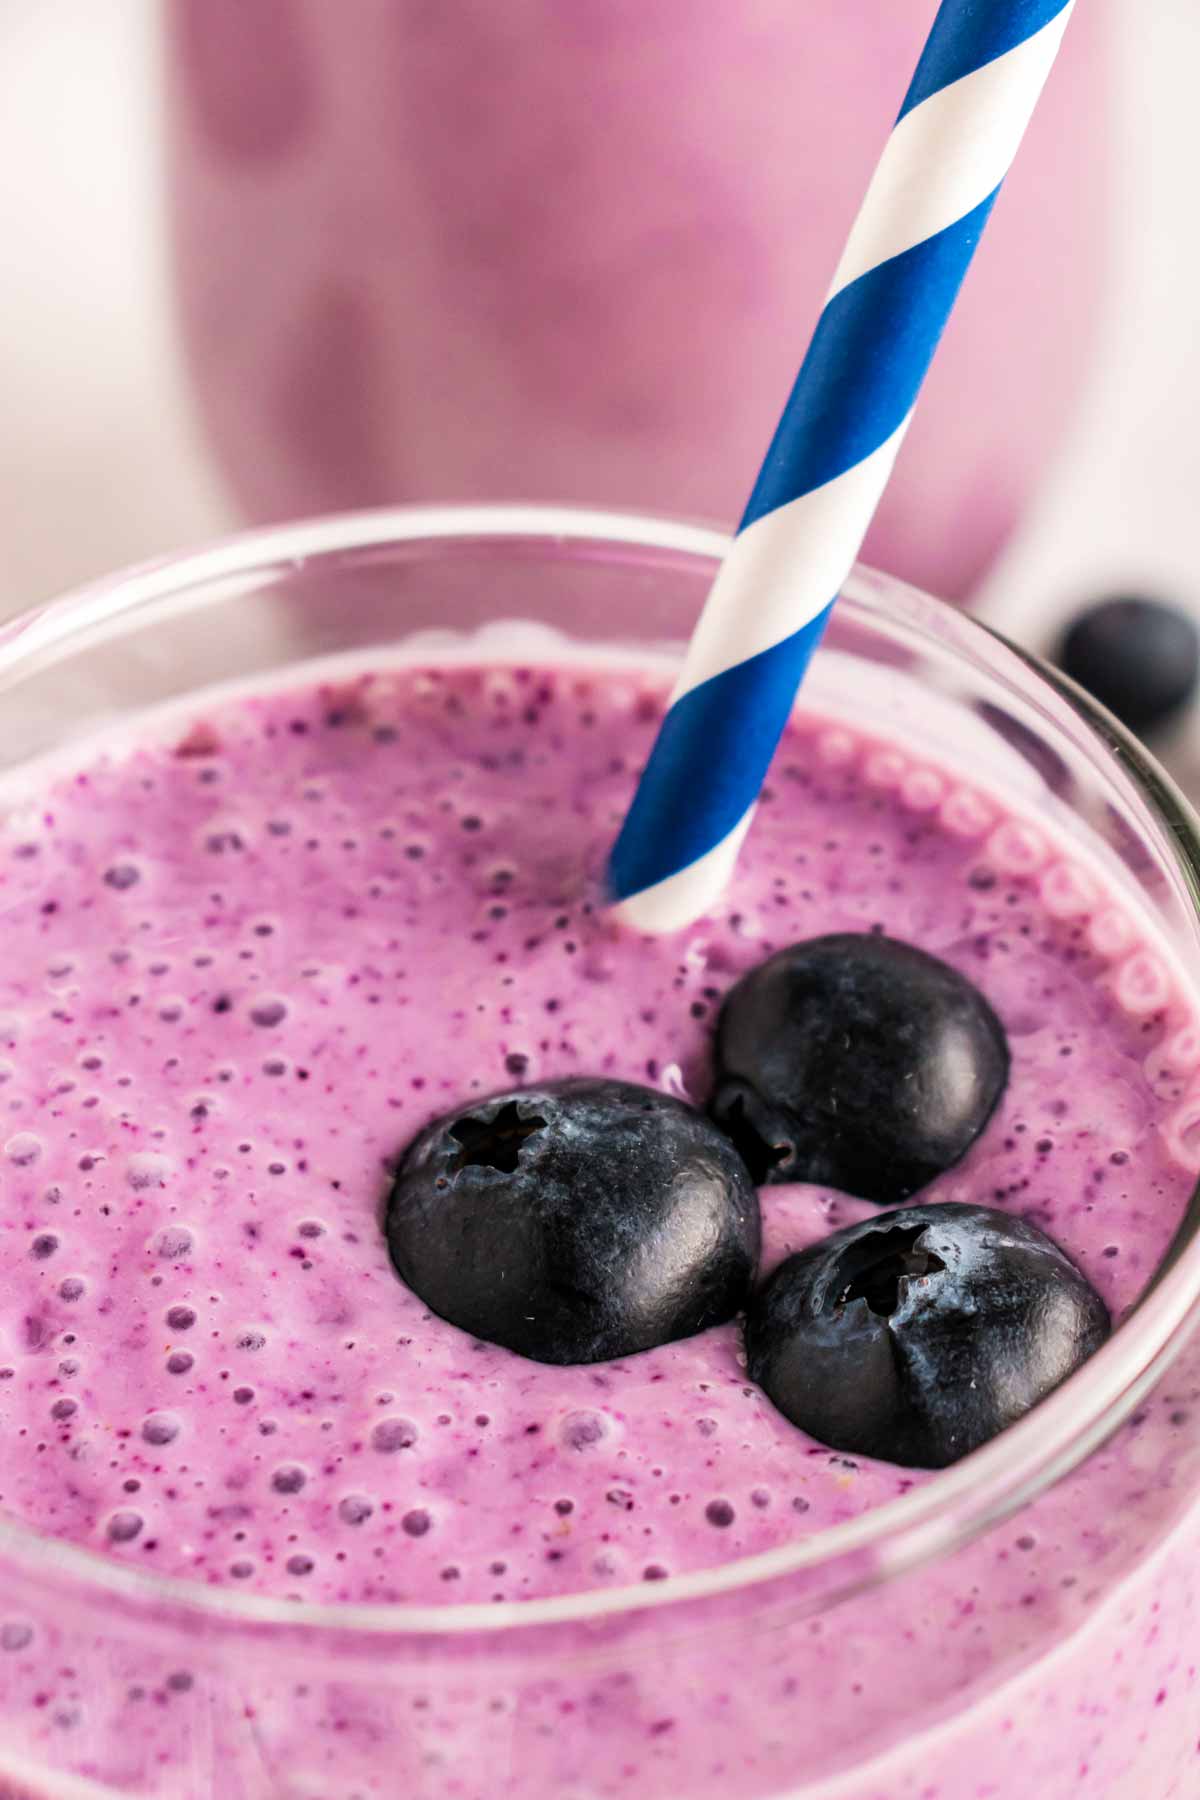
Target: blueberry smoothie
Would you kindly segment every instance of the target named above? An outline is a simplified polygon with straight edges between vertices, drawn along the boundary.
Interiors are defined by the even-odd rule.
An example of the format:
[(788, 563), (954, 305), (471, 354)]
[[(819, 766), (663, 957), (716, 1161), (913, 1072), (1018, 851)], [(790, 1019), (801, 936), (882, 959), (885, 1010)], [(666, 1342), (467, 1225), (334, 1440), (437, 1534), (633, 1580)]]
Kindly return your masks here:
[[(1170, 962), (1097, 872), (982, 787), (838, 721), (801, 712), (787, 731), (733, 888), (713, 918), (666, 940), (622, 933), (604, 913), (599, 874), (669, 692), (657, 666), (575, 659), (542, 667), (384, 664), (213, 699), (77, 753), (9, 792), (0, 850), (0, 1097), (5, 1204), (0, 1232), (0, 1507), (5, 1515), (127, 1567), (284, 1602), (511, 1608), (545, 1598), (662, 1585), (863, 1516), (969, 1449), (979, 1408), (938, 1365), (921, 1439), (865, 1414), (851, 1357), (834, 1413), (796, 1413), (775, 1319), (743, 1336), (756, 1258), (770, 1285), (896, 1205), (1002, 1221), (1041, 1261), (1037, 1329), (1020, 1294), (1006, 1325), (1041, 1355), (1064, 1292), (1079, 1293), (1092, 1350), (1139, 1298), (1177, 1230), (1195, 1179), (1189, 1108), (1200, 1034)], [(950, 1560), (922, 1588), (921, 1604), (851, 1601), (838, 1643), (787, 1639), (767, 1674), (740, 1661), (725, 1630), (671, 1649), (655, 1671), (590, 1673), (585, 1658), (533, 1687), (463, 1672), (453, 1689), (370, 1704), (335, 1682), (279, 1685), (239, 1709), (230, 1663), (114, 1651), (102, 1700), (69, 1645), (15, 1611), (0, 1621), (0, 1795), (51, 1794), (22, 1770), (62, 1769), (62, 1792), (272, 1796), (816, 1795), (856, 1800), (968, 1800), (1038, 1794), (1192, 1793), (1196, 1652), (1181, 1599), (1193, 1586), (1180, 1525), (1197, 1457), (1188, 1425), (1200, 1374), (1184, 1365), (1123, 1432), (1021, 1517)], [(577, 1353), (452, 1323), (459, 1293), (416, 1293), (400, 1270), (448, 1263), (445, 1212), (398, 1246), (395, 1203), (425, 1132), (436, 1149), (418, 1173), (436, 1199), (462, 1172), (519, 1189), (568, 1096), (584, 1095), (582, 1165), (617, 1156), (620, 1092), (670, 1120), (672, 1172), (698, 1156), (718, 1188), (733, 1258), (696, 1312), (691, 1261), (666, 1339), (595, 1336)], [(853, 1147), (825, 1162), (755, 1114), (733, 1046), (734, 1005), (771, 960), (820, 940), (924, 952), (973, 1002), (969, 1034), (994, 1028), (992, 1082), (964, 1139), (942, 1157), (867, 1179)], [(835, 1716), (872, 1745), (880, 1711), (936, 1675), (951, 1703), (937, 1726), (839, 1773), (810, 1763), (806, 1735)], [(860, 1316), (873, 1327), (959, 1252), (909, 1225), (897, 1269), (853, 1263)], [(979, 1388), (1020, 1387), (1022, 1355), (983, 1348)], [(651, 1186), (657, 1153), (635, 1128), (626, 1186)], [(500, 1237), (487, 1237), (489, 1268), (515, 1267)], [(666, 1231), (650, 1281), (679, 1241)]]
[[(181, 315), (198, 404), (236, 498), (255, 519), (428, 498), (571, 500), (733, 521), (745, 505), (747, 472), (756, 466), (933, 14), (928, 0), (743, 0), (735, 7), (671, 0), (461, 0), (452, 8), (411, 0), (347, 9), (309, 0), (173, 0), (167, 11), (174, 234)], [(1109, 120), (1107, 19), (1081, 8), (948, 334), (867, 548), (871, 560), (946, 597), (968, 594), (1019, 517), (1084, 388), (1092, 346), (1090, 295), (1104, 290)], [(1045, 307), (1045, 286), (1057, 277), (1071, 284), (1070, 314)]]

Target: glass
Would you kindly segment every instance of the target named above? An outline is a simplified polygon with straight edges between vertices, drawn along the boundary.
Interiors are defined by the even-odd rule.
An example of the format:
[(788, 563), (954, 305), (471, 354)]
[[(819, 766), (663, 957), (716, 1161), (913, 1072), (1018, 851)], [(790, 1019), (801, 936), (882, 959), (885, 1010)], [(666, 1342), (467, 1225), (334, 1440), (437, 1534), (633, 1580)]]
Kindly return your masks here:
[[(932, 0), (757, 0), (697, 6), (693, 0), (521, 0), (338, 6), (314, 0), (172, 0), (167, 12), (172, 211), (179, 304), (199, 410), (239, 503), (256, 522), (338, 507), (433, 500), (561, 501), (659, 509), (731, 524), (741, 510), (934, 10)], [(1081, 7), (956, 312), (866, 550), (868, 559), (953, 600), (971, 591), (1037, 487), (1085, 381), (1106, 275), (1111, 119), (1106, 8)]]
[[(1200, 1436), (1186, 1422), (1200, 1395), (1200, 1261), (1194, 1201), (1165, 1269), (1113, 1341), (1040, 1408), (981, 1452), (886, 1507), (786, 1548), (653, 1586), (505, 1606), (312, 1608), (154, 1578), (0, 1518), (0, 1795), (9, 1800), (139, 1795), (159, 1800), (316, 1800), (382, 1795), (579, 1800), (628, 1791), (643, 1800), (877, 1800), (905, 1795), (974, 1800), (985, 1769), (993, 1796), (1181, 1794), (1195, 1758), (1194, 1675), (1200, 1641)], [(412, 641), (429, 654), (499, 620), (528, 619), (598, 643), (670, 645), (684, 638), (726, 545), (718, 533), (648, 518), (545, 509), (479, 508), (369, 512), (257, 533), (101, 582), (0, 632), (1, 767), (10, 774), (114, 721), (216, 682), (264, 679), (296, 660)], [(1163, 955), (1200, 969), (1200, 839), (1187, 806), (1122, 730), (1058, 678), (953, 610), (865, 569), (850, 581), (810, 680), (814, 702), (852, 717), (871, 706), (880, 732), (1020, 795), (1020, 806), (1154, 920)], [(1098, 1527), (1036, 1612), (989, 1596), (989, 1571), (1086, 1512)], [(1175, 1118), (1181, 1134), (1200, 1133), (1200, 1104)], [(1137, 1455), (1119, 1462), (1108, 1448), (1116, 1431)]]

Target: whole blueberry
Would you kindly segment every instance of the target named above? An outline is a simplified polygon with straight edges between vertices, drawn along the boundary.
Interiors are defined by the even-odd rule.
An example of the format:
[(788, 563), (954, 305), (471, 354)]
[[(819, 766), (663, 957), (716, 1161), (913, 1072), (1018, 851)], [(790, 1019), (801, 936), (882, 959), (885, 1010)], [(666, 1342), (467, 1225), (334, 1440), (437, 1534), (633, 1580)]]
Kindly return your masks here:
[(617, 1358), (693, 1334), (732, 1317), (743, 1306), (757, 1265), (761, 1223), (755, 1188), (737, 1152), (703, 1115), (661, 1092), (618, 1081), (578, 1078), (480, 1100), (432, 1124), (406, 1151), (395, 1178), (385, 1222), (392, 1259), (402, 1279), (436, 1313), (469, 1333), (544, 1363), (575, 1364)]
[(880, 1204), (904, 1200), (961, 1158), (986, 1124), (1006, 1085), (1010, 1058), (1003, 1028), (984, 996), (955, 969), (920, 950), (880, 934), (836, 934), (794, 944), (749, 972), (731, 989), (720, 1015), (716, 1043), (716, 1085), (711, 1105), (712, 1117), (731, 1136), (758, 1182), (805, 1181), (830, 1185)]
[(1056, 1387), (1105, 1341), (1111, 1327), (1107, 1307), (1056, 1244), (1028, 1222), (988, 1208), (944, 1204), (897, 1209), (841, 1231), (782, 1263), (750, 1303), (745, 1330), (749, 1374), (793, 1423), (832, 1448), (909, 1466), (943, 1468), (992, 1438)]
[(1075, 618), (1065, 633), (1058, 658), (1061, 668), (1133, 731), (1143, 735), (1166, 722), (1194, 694), (1200, 669), (1200, 634), (1189, 615), (1162, 602), (1131, 596), (1109, 598), (1086, 609)]

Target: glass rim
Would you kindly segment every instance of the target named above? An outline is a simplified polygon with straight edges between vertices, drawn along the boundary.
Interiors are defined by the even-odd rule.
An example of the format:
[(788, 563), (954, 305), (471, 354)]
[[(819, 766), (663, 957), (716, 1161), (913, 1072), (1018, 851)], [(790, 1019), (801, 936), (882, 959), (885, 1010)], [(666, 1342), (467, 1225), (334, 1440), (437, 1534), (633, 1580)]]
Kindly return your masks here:
[[(452, 1640), (475, 1634), (508, 1641), (541, 1628), (618, 1619), (731, 1595), (844, 1562), (847, 1578), (831, 1590), (831, 1600), (865, 1584), (860, 1558), (874, 1557), (866, 1583), (886, 1580), (959, 1547), (1023, 1506), (1074, 1469), (1132, 1413), (1200, 1322), (1200, 1189), (1198, 1182), (1163, 1265), (1109, 1341), (1068, 1381), (997, 1438), (904, 1495), (812, 1536), (649, 1586), (641, 1583), (529, 1601), (437, 1605), (377, 1602), (340, 1604), (283, 1601), (134, 1569), (13, 1519), (0, 1516), (0, 1557), (27, 1574), (70, 1581), (78, 1597), (192, 1615), (206, 1624), (298, 1635)], [(532, 539), (559, 547), (588, 542), (721, 561), (731, 538), (716, 526), (640, 513), (529, 504), (399, 506), (347, 512), (234, 533), (200, 548), (162, 556), (85, 584), (0, 626), (0, 676), (144, 607), (228, 577), (300, 568), (308, 558), (390, 545)], [(896, 579), (859, 566), (840, 591), (853, 604), (878, 612), (881, 589), (952, 626), (951, 641), (997, 645), (1064, 701), (1106, 751), (1117, 755), (1143, 803), (1156, 816), (1195, 911), (1200, 915), (1200, 820), (1144, 747), (1073, 683), (1001, 633)]]

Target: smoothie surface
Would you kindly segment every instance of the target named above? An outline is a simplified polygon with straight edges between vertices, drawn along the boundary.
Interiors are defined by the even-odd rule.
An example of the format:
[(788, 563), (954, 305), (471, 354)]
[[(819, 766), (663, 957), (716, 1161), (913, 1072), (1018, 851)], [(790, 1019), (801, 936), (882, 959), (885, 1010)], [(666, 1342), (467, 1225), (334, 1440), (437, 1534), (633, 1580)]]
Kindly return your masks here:
[[(0, 1224), (0, 1509), (40, 1528), (144, 1568), (262, 1594), (338, 1602), (516, 1601), (663, 1578), (776, 1546), (895, 1498), (926, 1475), (828, 1451), (793, 1428), (746, 1378), (736, 1324), (610, 1365), (550, 1368), (480, 1343), (431, 1315), (395, 1276), (380, 1227), (390, 1162), (422, 1126), (471, 1099), (555, 1076), (609, 1074), (705, 1101), (711, 1034), (724, 992), (775, 948), (824, 932), (881, 929), (944, 958), (982, 987), (1008, 1030), (1014, 1062), (1005, 1100), (965, 1160), (919, 1196), (1004, 1207), (1029, 1217), (1068, 1251), (1119, 1318), (1140, 1293), (1176, 1229), (1193, 1180), (1175, 1128), (1200, 1045), (1164, 960), (1083, 867), (976, 787), (833, 722), (799, 715), (785, 736), (732, 889), (716, 916), (665, 940), (619, 934), (604, 914), (598, 877), (667, 696), (659, 673), (564, 667), (397, 669), (194, 708), (172, 733), (113, 742), (25, 794), (0, 835), (0, 1099), (5, 1206)], [(764, 1189), (765, 1264), (877, 1209), (826, 1189)]]

